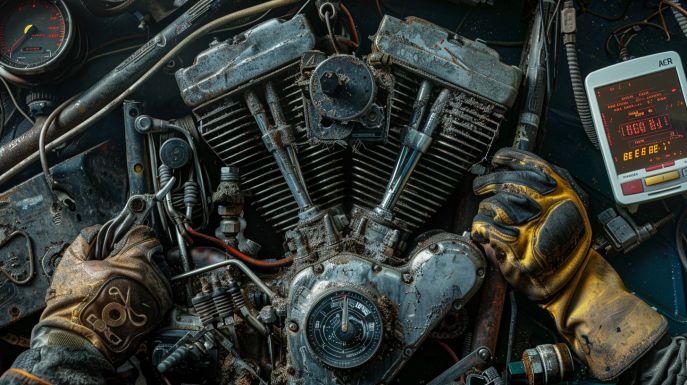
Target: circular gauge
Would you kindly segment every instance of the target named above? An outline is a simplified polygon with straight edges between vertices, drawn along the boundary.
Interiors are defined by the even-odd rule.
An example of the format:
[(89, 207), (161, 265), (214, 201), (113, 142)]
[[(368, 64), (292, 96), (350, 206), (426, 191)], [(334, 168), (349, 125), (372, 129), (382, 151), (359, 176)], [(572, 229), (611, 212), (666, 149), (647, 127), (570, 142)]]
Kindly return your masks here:
[(311, 352), (324, 363), (335, 368), (351, 368), (359, 366), (371, 359), (377, 352), (382, 342), (383, 326), (380, 313), (374, 302), (365, 295), (357, 291), (348, 289), (336, 289), (327, 292), (318, 299), (308, 313), (306, 319), (306, 340)]
[[(0, 75), (16, 83), (33, 85), (49, 81), (53, 82), (57, 78), (68, 72), (75, 72), (81, 66), (87, 55), (87, 38), (74, 22), (64, 0), (6, 0), (0, 3), (0, 65), (3, 71)], [(21, 77), (45, 74), (40, 80), (35, 77), (26, 80)]]

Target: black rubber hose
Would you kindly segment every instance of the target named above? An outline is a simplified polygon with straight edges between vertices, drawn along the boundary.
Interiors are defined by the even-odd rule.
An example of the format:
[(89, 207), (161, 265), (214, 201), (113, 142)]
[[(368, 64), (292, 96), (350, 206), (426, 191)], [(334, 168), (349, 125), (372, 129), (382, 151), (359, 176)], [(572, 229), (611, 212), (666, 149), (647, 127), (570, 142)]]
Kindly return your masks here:
[(579, 116), (583, 127), (589, 139), (596, 148), (599, 149), (598, 140), (584, 86), (578, 63), (576, 44), (575, 33), (566, 35), (564, 40), (574, 96)]
[(683, 228), (687, 219), (687, 206), (682, 212), (679, 218), (677, 223), (676, 236), (676, 245), (678, 256), (683, 267), (687, 272), (687, 255), (685, 255), (684, 245), (682, 238), (683, 232)]

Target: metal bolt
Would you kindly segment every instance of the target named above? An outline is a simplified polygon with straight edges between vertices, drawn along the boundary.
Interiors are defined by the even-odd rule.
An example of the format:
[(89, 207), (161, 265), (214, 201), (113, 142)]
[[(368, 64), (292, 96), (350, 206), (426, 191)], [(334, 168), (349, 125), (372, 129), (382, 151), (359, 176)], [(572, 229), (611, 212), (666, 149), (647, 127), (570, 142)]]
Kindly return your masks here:
[(151, 118), (147, 115), (143, 115), (138, 117), (135, 122), (136, 129), (140, 132), (145, 132), (149, 131), (152, 127), (153, 123)]
[(463, 302), (457, 301), (453, 303), (453, 308), (457, 311), (461, 309), (462, 309), (463, 306), (462, 303)]
[(382, 271), (382, 267), (378, 265), (374, 265), (373, 267), (373, 271), (376, 273), (378, 273)]
[(437, 244), (433, 244), (429, 246), (429, 248), (430, 252), (435, 253), (437, 253), (439, 250), (439, 245)]
[(477, 273), (479, 277), (484, 276), (484, 274), (485, 272), (483, 267), (481, 267), (477, 269)]
[(142, 165), (139, 163), (137, 163), (134, 167), (134, 171), (137, 173), (141, 173), (143, 170), (143, 165)]
[(299, 328), (298, 324), (294, 321), (290, 321), (288, 326), (289, 330), (293, 332), (297, 332)]
[(146, 207), (146, 203), (144, 199), (139, 198), (135, 198), (129, 203), (130, 209), (134, 212), (139, 213), (144, 211)]
[(320, 274), (324, 272), (324, 268), (323, 265), (319, 264), (317, 265), (315, 265), (313, 269), (314, 269), (315, 274)]
[(487, 361), (489, 360), (491, 356), (490, 352), (486, 349), (482, 349), (478, 351), (478, 354), (482, 360)]
[(408, 273), (404, 273), (402, 276), (402, 279), (404, 283), (409, 284), (413, 282), (413, 277), (412, 275)]
[(414, 350), (412, 348), (408, 347), (404, 349), (403, 353), (408, 357), (409, 357), (413, 354)]

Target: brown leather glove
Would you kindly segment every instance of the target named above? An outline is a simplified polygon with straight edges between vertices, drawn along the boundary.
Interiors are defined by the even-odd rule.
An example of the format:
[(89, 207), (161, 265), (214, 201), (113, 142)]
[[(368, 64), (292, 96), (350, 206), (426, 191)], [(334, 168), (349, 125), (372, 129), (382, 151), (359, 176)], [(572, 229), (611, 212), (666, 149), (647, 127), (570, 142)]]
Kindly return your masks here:
[(641, 357), (667, 330), (667, 321), (645, 303), (628, 292), (617, 273), (601, 256), (591, 249), (591, 228), (587, 215), (588, 197), (576, 184), (567, 171), (548, 164), (542, 159), (531, 153), (511, 148), (498, 150), (493, 161), (499, 168), (494, 172), (476, 179), (473, 186), (476, 194), (497, 193), (483, 201), (473, 222), (472, 238), (484, 245), (489, 255), (491, 248), (503, 274), (510, 284), (523, 292), (532, 300), (545, 301), (545, 308), (551, 313), (561, 334), (566, 338), (596, 378), (606, 380), (614, 378)]
[(135, 227), (115, 246), (109, 257), (101, 261), (86, 259), (100, 229), (99, 225), (84, 229), (67, 250), (56, 270), (51, 286), (46, 295), (46, 308), (41, 317), (41, 321), (34, 330), (34, 335), (40, 335), (42, 330), (62, 329), (81, 335), (91, 342), (110, 362), (116, 364), (128, 358), (138, 348), (141, 338), (155, 328), (172, 305), (170, 285), (157, 264), (153, 260), (153, 256), (162, 252), (162, 247), (151, 228), (143, 226)]

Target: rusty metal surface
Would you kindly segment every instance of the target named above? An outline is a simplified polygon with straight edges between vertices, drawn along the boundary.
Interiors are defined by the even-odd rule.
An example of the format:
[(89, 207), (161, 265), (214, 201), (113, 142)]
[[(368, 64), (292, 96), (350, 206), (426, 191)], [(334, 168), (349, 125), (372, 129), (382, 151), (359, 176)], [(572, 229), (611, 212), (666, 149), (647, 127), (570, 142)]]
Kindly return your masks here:
[(465, 89), (471, 90), (497, 103), (511, 107), (515, 101), (520, 83), (522, 74), (519, 68), (503, 63), (498, 53), (479, 41), (473, 41), (421, 19), (410, 17), (404, 21), (386, 15), (373, 39), (373, 52), (382, 52), (391, 55), (395, 63), (402, 63)]
[[(45, 295), (50, 283), (54, 269), (66, 244), (76, 238), (82, 228), (104, 222), (116, 215), (126, 201), (127, 182), (123, 142), (108, 141), (50, 169), (57, 182), (68, 189), (74, 198), (76, 209), (72, 211), (60, 205), (53, 205), (53, 198), (42, 174), (0, 195), (0, 238), (4, 238), (16, 230), (28, 233), (33, 249), (35, 274), (25, 285), (16, 285), (4, 276), (0, 275), (0, 321), (0, 328), (19, 320), (43, 308)], [(30, 268), (28, 259), (30, 255), (24, 237), (15, 237), (3, 243), (0, 249), (0, 263), (9, 273), (18, 272), (20, 278), (25, 278)]]
[(269, 72), (276, 68), (299, 59), (302, 52), (312, 49), (315, 44), (315, 36), (306, 17), (299, 15), (288, 21), (283, 21), (276, 19), (263, 23), (232, 39), (213, 45), (196, 57), (194, 64), (177, 72), (176, 77), (184, 102), (190, 106), (195, 106), (221, 95), (244, 83)]
[[(486, 272), (480, 301), (480, 305), (478, 313), (476, 317), (477, 323), (473, 332), (472, 347), (473, 350), (480, 346), (485, 346), (492, 351), (496, 351), (496, 347), (506, 294), (508, 284), (500, 270), (492, 260), (493, 256), (487, 255), (488, 265)], [(487, 366), (483, 366), (478, 369), (483, 370)]]
[[(193, 6), (130, 56), (63, 110), (47, 132), (46, 143), (50, 142), (85, 120), (92, 116), (121, 94), (185, 38), (202, 26), (221, 8), (232, 2), (225, 0), (201, 0)], [(31, 130), (0, 148), (0, 174), (5, 172), (38, 150), (38, 140), (42, 125), (37, 123)]]

